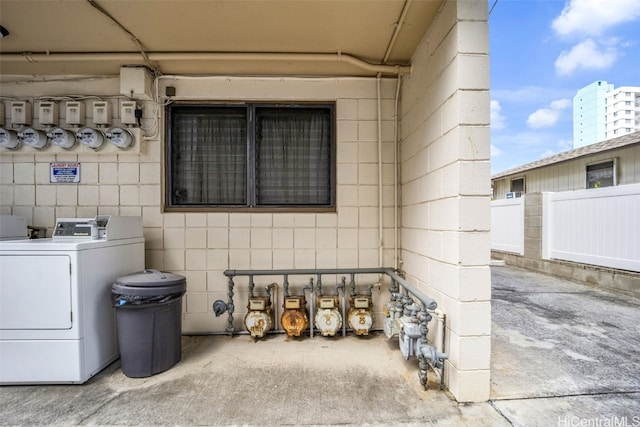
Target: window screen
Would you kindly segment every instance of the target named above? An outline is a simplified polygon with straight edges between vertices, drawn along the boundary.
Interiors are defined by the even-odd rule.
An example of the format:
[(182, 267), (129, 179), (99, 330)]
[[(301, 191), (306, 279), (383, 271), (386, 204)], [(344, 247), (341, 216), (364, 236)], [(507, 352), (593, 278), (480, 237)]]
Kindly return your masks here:
[(232, 106), (170, 105), (168, 109), (167, 203), (167, 207), (330, 207), (334, 205), (335, 193), (335, 162), (333, 104), (317, 105), (245, 104)]

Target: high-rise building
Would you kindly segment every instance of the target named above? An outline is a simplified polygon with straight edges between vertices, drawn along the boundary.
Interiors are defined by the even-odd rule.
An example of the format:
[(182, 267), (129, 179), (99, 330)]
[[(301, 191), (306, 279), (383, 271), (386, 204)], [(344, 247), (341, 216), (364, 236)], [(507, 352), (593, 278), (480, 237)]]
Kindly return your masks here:
[(606, 96), (609, 91), (613, 90), (614, 84), (609, 84), (605, 81), (597, 81), (577, 91), (573, 99), (573, 147), (576, 148), (602, 141), (606, 139)]
[(623, 86), (608, 92), (606, 96), (606, 139), (610, 139), (640, 130), (640, 87)]
[(573, 147), (576, 148), (638, 131), (640, 131), (640, 87), (625, 86), (615, 89), (613, 84), (609, 84), (605, 81), (597, 81), (577, 91), (573, 99)]

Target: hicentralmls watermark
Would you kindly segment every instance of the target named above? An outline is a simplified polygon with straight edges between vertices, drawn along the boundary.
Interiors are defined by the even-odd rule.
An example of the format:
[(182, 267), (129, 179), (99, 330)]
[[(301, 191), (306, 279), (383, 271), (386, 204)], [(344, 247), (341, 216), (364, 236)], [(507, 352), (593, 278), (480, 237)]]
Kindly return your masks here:
[(610, 417), (586, 418), (575, 416), (570, 416), (558, 417), (558, 427), (640, 427), (640, 415), (630, 417), (626, 416), (618, 417), (614, 416)]

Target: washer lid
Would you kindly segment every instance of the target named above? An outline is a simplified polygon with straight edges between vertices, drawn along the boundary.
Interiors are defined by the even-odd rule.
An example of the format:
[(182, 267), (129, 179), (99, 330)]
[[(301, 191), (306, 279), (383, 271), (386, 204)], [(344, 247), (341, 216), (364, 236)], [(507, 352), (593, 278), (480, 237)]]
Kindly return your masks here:
[(167, 294), (183, 292), (186, 290), (186, 277), (169, 272), (165, 272), (154, 269), (145, 269), (145, 270), (121, 277), (117, 278), (112, 288), (112, 292), (115, 293), (130, 295), (152, 295)]

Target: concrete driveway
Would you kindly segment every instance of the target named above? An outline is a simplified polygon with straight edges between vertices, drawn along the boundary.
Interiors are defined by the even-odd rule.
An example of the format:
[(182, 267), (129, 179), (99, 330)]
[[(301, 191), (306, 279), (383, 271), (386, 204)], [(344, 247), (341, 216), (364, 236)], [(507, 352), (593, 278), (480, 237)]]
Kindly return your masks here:
[(510, 267), (493, 267), (493, 335), (491, 401), (472, 404), (459, 404), (445, 391), (440, 391), (431, 372), (430, 390), (424, 391), (419, 385), (417, 360), (403, 360), (395, 340), (389, 340), (381, 333), (366, 338), (356, 337), (286, 339), (284, 335), (274, 335), (257, 342), (247, 336), (184, 336), (182, 342), (182, 361), (168, 371), (148, 378), (135, 379), (124, 376), (117, 361), (84, 385), (0, 386), (0, 425), (279, 425), (486, 426), (640, 426), (640, 302), (585, 286)]
[(640, 426), (640, 300), (599, 290), (592, 287), (512, 267), (492, 267), (492, 325), (491, 404), (514, 426), (602, 426), (607, 425)]

